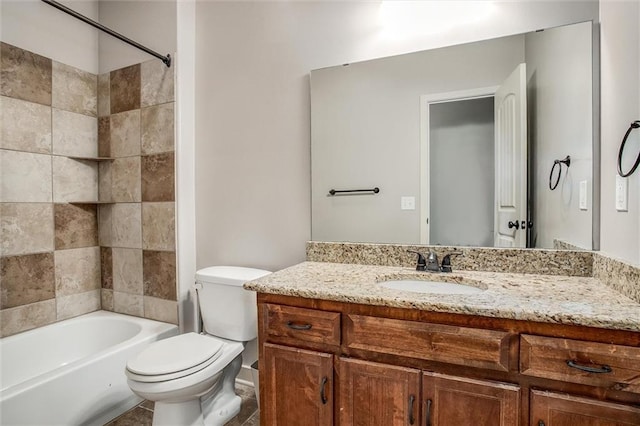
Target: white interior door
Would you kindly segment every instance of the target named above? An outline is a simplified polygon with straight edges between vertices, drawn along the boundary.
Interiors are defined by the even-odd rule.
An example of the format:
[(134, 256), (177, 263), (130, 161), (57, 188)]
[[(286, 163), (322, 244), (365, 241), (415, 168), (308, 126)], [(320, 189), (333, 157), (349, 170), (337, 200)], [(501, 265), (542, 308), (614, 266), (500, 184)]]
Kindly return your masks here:
[(516, 68), (495, 93), (495, 157), (496, 161), (495, 174), (495, 247), (526, 247), (526, 213), (527, 179), (527, 134), (526, 83), (526, 64), (522, 63)]

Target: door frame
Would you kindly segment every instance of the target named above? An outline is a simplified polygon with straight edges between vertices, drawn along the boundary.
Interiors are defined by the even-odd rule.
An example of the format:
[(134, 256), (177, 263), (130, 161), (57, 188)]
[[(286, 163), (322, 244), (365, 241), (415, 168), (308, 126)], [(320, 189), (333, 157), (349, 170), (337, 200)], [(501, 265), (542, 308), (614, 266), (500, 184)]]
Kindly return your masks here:
[(439, 93), (424, 95), (420, 95), (420, 244), (429, 244), (430, 230), (430, 225), (428, 222), (430, 215), (430, 175), (429, 171), (430, 151), (430, 123), (429, 119), (430, 113), (430, 105), (435, 104), (484, 98), (493, 97), (500, 86), (488, 86), (479, 88), (457, 91)]

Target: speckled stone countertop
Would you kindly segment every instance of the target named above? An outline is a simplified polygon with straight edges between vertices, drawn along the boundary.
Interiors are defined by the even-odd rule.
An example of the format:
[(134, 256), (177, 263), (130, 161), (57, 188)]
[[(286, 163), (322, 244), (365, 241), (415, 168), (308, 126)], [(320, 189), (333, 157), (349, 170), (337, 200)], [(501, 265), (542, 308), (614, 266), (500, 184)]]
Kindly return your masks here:
[[(385, 266), (316, 262), (307, 261), (245, 284), (245, 288), (263, 293), (363, 304), (426, 310), (430, 311), (562, 324), (579, 325), (610, 329), (640, 331), (640, 304), (593, 277), (474, 271), (455, 271), (449, 274), (439, 273), (417, 272), (413, 268), (394, 266)], [(481, 293), (461, 295), (428, 294), (387, 289), (377, 284), (381, 281), (399, 278), (454, 282), (464, 282), (485, 290)]]

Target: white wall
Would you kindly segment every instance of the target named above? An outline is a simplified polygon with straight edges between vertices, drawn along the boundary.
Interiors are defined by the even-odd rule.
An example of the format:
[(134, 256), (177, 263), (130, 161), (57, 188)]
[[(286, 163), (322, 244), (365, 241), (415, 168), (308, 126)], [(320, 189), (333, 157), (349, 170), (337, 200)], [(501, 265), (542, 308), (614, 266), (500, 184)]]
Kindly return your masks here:
[[(173, 56), (177, 49), (177, 33), (176, 0), (99, 0), (99, 18), (100, 23), (162, 55), (170, 54)], [(99, 36), (100, 51), (99, 58), (99, 74), (150, 60), (152, 56), (105, 33), (101, 32)]]
[[(524, 36), (519, 35), (397, 56), (311, 71), (311, 85), (312, 239), (319, 241), (345, 241), (416, 244), (420, 242), (421, 169), (421, 127), (420, 96), (499, 86), (518, 64), (524, 61)], [(329, 189), (370, 188), (381, 187), (378, 195), (327, 197)], [(416, 210), (401, 210), (400, 202), (402, 196), (416, 197)], [(488, 232), (493, 230), (493, 212), (491, 208), (491, 223)], [(462, 178), (470, 177), (463, 168)]]
[[(55, 8), (38, 0), (0, 0), (0, 39), (4, 42), (41, 55), (62, 63), (96, 74), (98, 73), (98, 30)], [(98, 0), (71, 1), (67, 0), (60, 3), (92, 19), (97, 20), (98, 12)]]
[[(196, 137), (197, 265), (231, 264), (256, 266), (268, 269), (277, 269), (305, 260), (305, 241), (310, 238), (310, 125), (308, 73), (312, 69), (518, 33), (598, 18), (597, 2), (477, 2), (488, 9), (461, 8), (473, 12), (462, 19), (459, 4), (454, 11), (448, 1), (414, 2), (393, 2), (400, 7), (411, 5), (426, 9), (410, 12), (410, 16), (417, 17), (417, 25), (402, 24), (401, 28), (413, 28), (416, 33), (392, 36), (385, 28), (379, 14), (380, 2), (198, 2), (197, 7), (196, 30), (196, 86), (198, 90), (196, 102)], [(439, 32), (427, 34), (431, 28), (437, 28)]]
[[(592, 197), (591, 190), (593, 186), (592, 123), (592, 25), (591, 22), (527, 34), (525, 38), (525, 54), (527, 63), (528, 91), (528, 105), (530, 144), (534, 151), (532, 156), (534, 185), (533, 212), (535, 247), (553, 247), (553, 240), (557, 239), (587, 249), (592, 249)], [(554, 191), (549, 190), (549, 175), (555, 159), (563, 159), (570, 154), (571, 160), (569, 169), (562, 165), (562, 177)], [(580, 181), (588, 181), (588, 210), (579, 210), (579, 195)], [(554, 177), (558, 175), (556, 166)]]
[[(640, 2), (636, 1), (607, 1), (600, 2), (601, 42), (601, 214), (601, 252), (640, 265), (640, 170), (628, 179), (629, 187), (629, 204), (628, 212), (618, 212), (615, 208), (615, 181), (618, 150), (623, 136), (632, 121), (640, 119), (640, 28)], [(631, 163), (640, 149), (640, 132), (635, 129), (633, 140), (627, 144), (625, 155)]]

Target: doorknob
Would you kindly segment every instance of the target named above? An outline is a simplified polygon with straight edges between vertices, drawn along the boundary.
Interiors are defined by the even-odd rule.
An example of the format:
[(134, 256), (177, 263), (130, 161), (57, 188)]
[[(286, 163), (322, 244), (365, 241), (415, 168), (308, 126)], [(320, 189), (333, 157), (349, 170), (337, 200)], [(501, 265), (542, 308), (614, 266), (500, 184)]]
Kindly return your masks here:
[[(509, 229), (514, 228), (517, 230), (520, 229), (520, 222), (516, 220), (517, 221), (509, 221), (508, 223), (508, 227)], [(523, 224), (523, 229), (524, 227), (524, 222)]]

